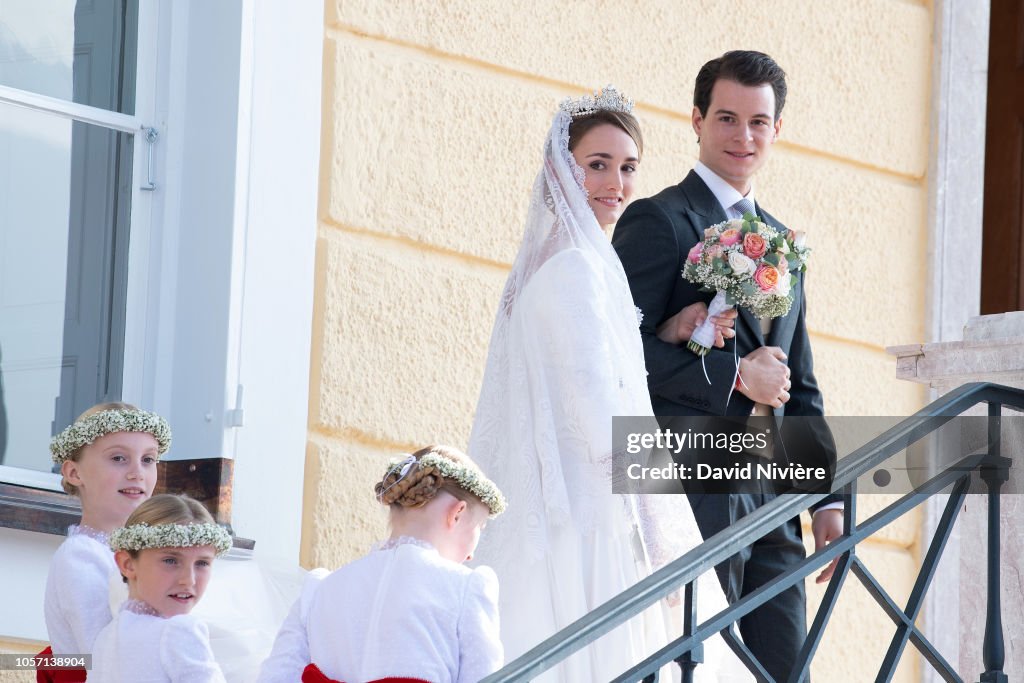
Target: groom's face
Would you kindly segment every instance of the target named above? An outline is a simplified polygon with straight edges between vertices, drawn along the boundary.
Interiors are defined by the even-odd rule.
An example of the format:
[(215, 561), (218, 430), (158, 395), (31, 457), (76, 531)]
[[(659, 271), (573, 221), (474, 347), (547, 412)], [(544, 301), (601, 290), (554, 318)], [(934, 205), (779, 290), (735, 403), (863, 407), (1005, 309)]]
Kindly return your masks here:
[(695, 106), (692, 117), (693, 127), (700, 139), (700, 161), (744, 195), (749, 191), (752, 178), (767, 159), (771, 148), (781, 129), (781, 119), (774, 121), (775, 103), (774, 91), (770, 85), (746, 86), (731, 80), (718, 80), (713, 86), (706, 117)]

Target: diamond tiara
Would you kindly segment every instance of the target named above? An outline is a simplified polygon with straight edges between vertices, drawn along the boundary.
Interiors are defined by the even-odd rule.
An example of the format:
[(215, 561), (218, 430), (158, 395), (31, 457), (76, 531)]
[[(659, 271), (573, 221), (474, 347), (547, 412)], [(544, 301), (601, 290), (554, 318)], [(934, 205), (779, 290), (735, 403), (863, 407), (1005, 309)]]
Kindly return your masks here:
[(601, 110), (606, 110), (631, 113), (634, 103), (632, 99), (628, 98), (613, 85), (609, 85), (604, 88), (595, 92), (593, 96), (587, 95), (578, 99), (566, 98), (560, 105), (560, 109), (568, 114), (573, 118), (589, 115)]

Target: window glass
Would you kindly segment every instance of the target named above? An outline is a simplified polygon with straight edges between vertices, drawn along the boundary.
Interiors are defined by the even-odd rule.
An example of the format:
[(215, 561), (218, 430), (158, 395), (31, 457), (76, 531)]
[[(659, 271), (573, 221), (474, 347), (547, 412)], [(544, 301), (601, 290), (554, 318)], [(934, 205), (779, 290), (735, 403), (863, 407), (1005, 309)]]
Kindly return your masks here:
[(66, 120), (53, 115), (0, 103), (0, 465), (46, 471), (51, 467), (48, 451), (49, 437), (93, 403), (120, 396), (122, 372), (133, 136), (97, 126)]
[(0, 0), (0, 84), (66, 100), (128, 114), (134, 114), (134, 101), (137, 43), (137, 0)]

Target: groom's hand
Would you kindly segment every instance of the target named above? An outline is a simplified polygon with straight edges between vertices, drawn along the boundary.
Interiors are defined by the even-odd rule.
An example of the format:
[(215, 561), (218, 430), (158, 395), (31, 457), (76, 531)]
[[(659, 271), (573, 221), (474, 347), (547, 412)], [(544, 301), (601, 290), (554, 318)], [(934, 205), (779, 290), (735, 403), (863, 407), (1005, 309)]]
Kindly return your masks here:
[[(815, 553), (843, 534), (843, 509), (829, 509), (827, 510), (820, 510), (812, 514), (812, 531), (815, 542)], [(819, 584), (826, 582), (831, 578), (837, 566), (839, 558), (838, 556), (816, 577), (815, 582)]]
[(780, 347), (761, 347), (743, 357), (740, 362), (739, 370), (742, 381), (737, 389), (754, 402), (768, 405), (777, 409), (790, 399), (788, 391), (791, 387), (790, 370), (785, 362), (787, 357)]

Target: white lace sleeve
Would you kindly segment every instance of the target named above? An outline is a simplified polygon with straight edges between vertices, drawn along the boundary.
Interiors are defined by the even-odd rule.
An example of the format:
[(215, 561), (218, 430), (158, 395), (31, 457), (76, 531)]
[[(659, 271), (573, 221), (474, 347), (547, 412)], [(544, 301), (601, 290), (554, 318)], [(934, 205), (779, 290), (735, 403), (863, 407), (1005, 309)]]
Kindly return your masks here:
[(651, 569), (656, 570), (702, 543), (702, 538), (691, 511), (685, 494), (649, 494), (637, 496), (642, 535), (651, 564)]
[(469, 577), (458, 624), (459, 652), (459, 670), (457, 683), (475, 683), (503, 666), (503, 648), (499, 636), (498, 595), (498, 579), (489, 567), (477, 567)]
[(206, 625), (190, 615), (180, 615), (168, 619), (162, 633), (159, 654), (163, 669), (172, 683), (225, 683), (225, 679), (220, 668), (214, 659), (209, 643), (208, 631)]
[(536, 274), (522, 303), (532, 307), (533, 333), (543, 340), (543, 353), (538, 354), (538, 364), (543, 367), (544, 395), (550, 421), (543, 424), (557, 440), (559, 457), (574, 521), (580, 529), (587, 530), (594, 516), (593, 505), (604, 504), (604, 499), (593, 494), (598, 491), (606, 492), (610, 475), (612, 446), (612, 416), (634, 414), (625, 399), (631, 392), (629, 384), (641, 381), (618, 363), (625, 351), (617, 347), (616, 338), (609, 331), (622, 325), (622, 321), (609, 318), (600, 305), (605, 288), (600, 270), (589, 256), (581, 250), (567, 250), (554, 257)]

